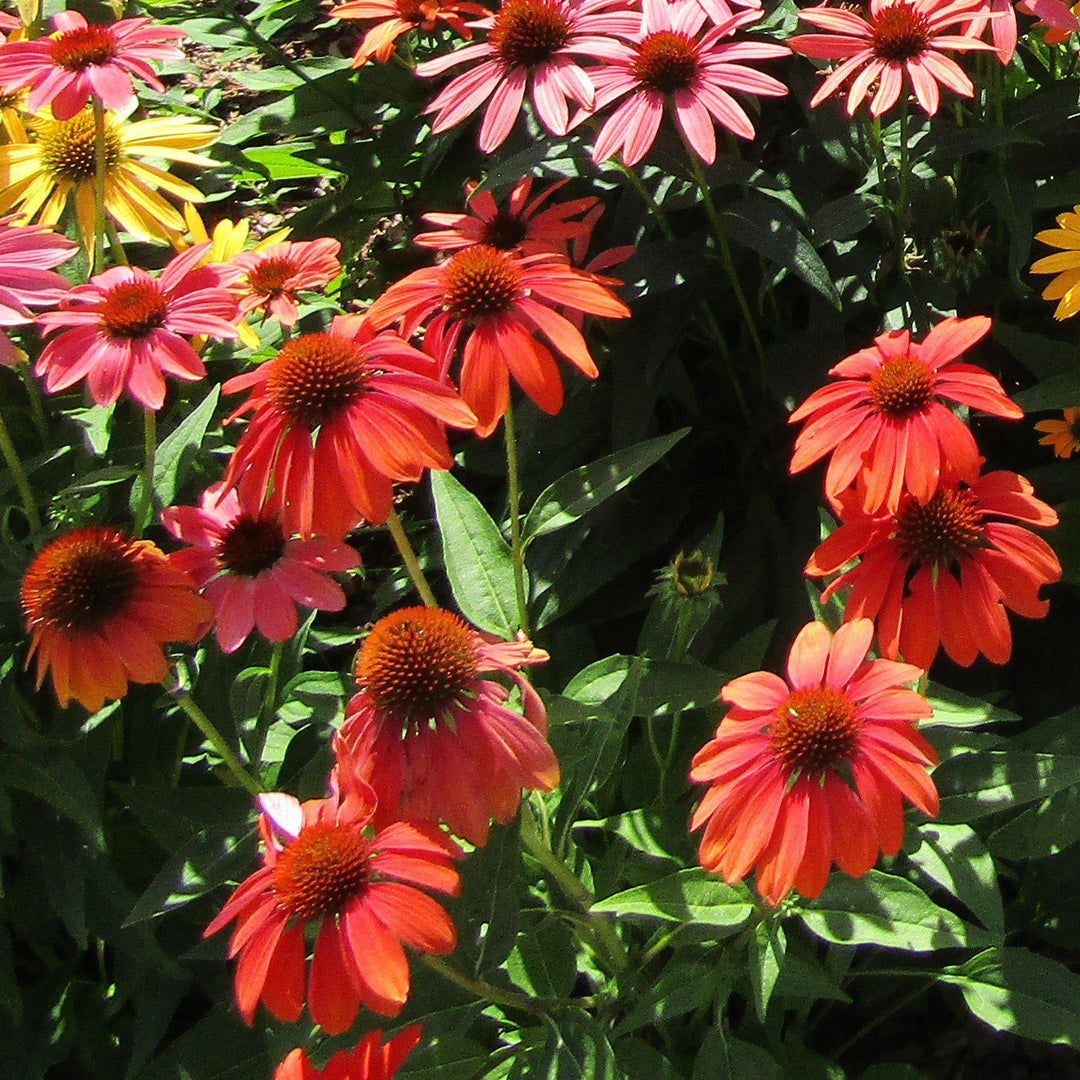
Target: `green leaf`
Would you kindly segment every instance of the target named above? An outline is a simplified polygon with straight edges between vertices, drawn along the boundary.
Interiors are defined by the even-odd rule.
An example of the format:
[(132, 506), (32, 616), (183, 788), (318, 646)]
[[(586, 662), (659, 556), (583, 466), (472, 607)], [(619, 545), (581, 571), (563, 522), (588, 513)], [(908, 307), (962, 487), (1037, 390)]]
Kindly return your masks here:
[(1070, 787), (1026, 809), (992, 833), (986, 842), (996, 855), (1020, 861), (1056, 855), (1080, 840), (1080, 788)]
[(557, 916), (549, 915), (539, 925), (519, 934), (517, 942), (506, 962), (506, 970), (512, 980), (529, 993), (542, 997), (568, 997), (575, 986), (577, 974), (576, 956), (579, 944), (569, 925)]
[(101, 851), (104, 845), (102, 826), (97, 808), (97, 801), (84, 775), (72, 761), (64, 758), (54, 758), (43, 763), (45, 768), (12, 753), (1, 753), (0, 758), (0, 785), (28, 793), (44, 801), (60, 814), (68, 818), (82, 829), (89, 844), (96, 850)]
[(987, 944), (990, 939), (986, 932), (965, 923), (953, 913), (937, 905), (917, 886), (903, 878), (871, 869), (863, 878), (853, 879), (837, 873), (819, 898), (807, 901), (797, 914), (810, 931), (824, 940), (840, 945), (878, 945), (915, 952), (930, 952), (938, 949), (971, 947)]
[(992, 750), (958, 755), (941, 765), (934, 773), (935, 782), (942, 796), (940, 820), (947, 822), (964, 822), (1049, 796), (1080, 781), (1080, 755), (1041, 753), (1018, 749)]
[(931, 681), (926, 689), (926, 695), (934, 709), (933, 717), (922, 722), (921, 727), (950, 727), (965, 728), (979, 726), (983, 724), (1015, 722), (1019, 719), (1015, 714), (982, 700), (964, 694)]
[(660, 975), (637, 996), (632, 1009), (618, 1024), (614, 1032), (615, 1037), (629, 1034), (644, 1026), (664, 1022), (693, 1011), (706, 1004), (714, 997), (719, 971), (717, 965), (677, 958), (672, 960)]
[(547, 487), (536, 500), (525, 519), (523, 530), (526, 542), (564, 527), (579, 519), (626, 486), (644, 471), (664, 457), (691, 429), (684, 428), (669, 435), (646, 440), (569, 472)]
[[(454, 597), (462, 614), (478, 628), (511, 639), (518, 628), (513, 559), (511, 551), (498, 528), (478, 499), (447, 472), (432, 470), (430, 477), (446, 570)], [(528, 595), (528, 578), (526, 572), (526, 595)]]
[(591, 911), (607, 912), (619, 917), (645, 917), (674, 922), (692, 922), (699, 926), (735, 931), (753, 917), (754, 908), (745, 889), (729, 886), (699, 866), (677, 872), (649, 883), (622, 891), (593, 905)]
[(750, 941), (747, 958), (754, 1008), (759, 1020), (764, 1024), (769, 1002), (784, 964), (786, 949), (786, 937), (783, 927), (775, 919), (766, 919), (758, 924)]
[(639, 673), (639, 681), (631, 700), (621, 704), (632, 716), (647, 716), (659, 712), (673, 712), (691, 708), (704, 708), (715, 704), (720, 686), (725, 680), (721, 674), (694, 661), (678, 662), (621, 655), (615, 655), (593, 663), (574, 676), (564, 691), (564, 696), (588, 705), (609, 704), (614, 696), (620, 693), (632, 669)]
[(1060, 1043), (1080, 1048), (1080, 977), (1055, 960), (1014, 946), (986, 950), (959, 968), (948, 970), (939, 976), (940, 980), (960, 987), (967, 1005), (976, 1016), (995, 1029), (1050, 1043)]

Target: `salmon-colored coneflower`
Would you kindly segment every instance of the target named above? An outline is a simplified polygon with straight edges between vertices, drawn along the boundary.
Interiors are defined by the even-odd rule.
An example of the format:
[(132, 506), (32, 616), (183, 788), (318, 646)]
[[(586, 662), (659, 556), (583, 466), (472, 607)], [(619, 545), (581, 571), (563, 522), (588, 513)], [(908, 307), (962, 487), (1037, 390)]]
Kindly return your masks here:
[(230, 261), (243, 272), (233, 287), (238, 293), (241, 312), (246, 315), (260, 309), (267, 311), (284, 327), (295, 326), (299, 316), (297, 301), (301, 292), (322, 288), (341, 272), (341, 264), (337, 256), (340, 251), (340, 242), (329, 237), (311, 241), (284, 241), (237, 254)]
[[(399, 818), (446, 822), (454, 832), (475, 844), (486, 843), (491, 818), (505, 825), (517, 814), (522, 789), (549, 791), (559, 784), (559, 764), (547, 740), (547, 717), (540, 697), (517, 668), (547, 661), (548, 655), (522, 636), (511, 642), (483, 636), (455, 614), (444, 609), (415, 607), (399, 610), (379, 620), (363, 644), (354, 669), (359, 691), (351, 700), (337, 741), (338, 769), (343, 789), (355, 775), (372, 785), (378, 800), (376, 823), (390, 822)], [(522, 695), (520, 709), (509, 706), (509, 688), (491, 676), (506, 675)]]
[(870, 620), (860, 619), (841, 627), (834, 636), (822, 622), (808, 623), (796, 638), (787, 659), (787, 681), (767, 671), (754, 672), (725, 684), (719, 695), (730, 708), (711, 741), (694, 757), (690, 778), (710, 785), (692, 818), (691, 829), (704, 828), (699, 850), (702, 865), (733, 884), (755, 868), (757, 889), (770, 904), (777, 905), (794, 887), (806, 897), (817, 896), (825, 886), (833, 863), (853, 877), (867, 873), (881, 853), (893, 856), (901, 847), (904, 830), (903, 797), (931, 817), (939, 811), (939, 797), (927, 770), (938, 761), (934, 750), (915, 729), (917, 722), (932, 715), (931, 705), (908, 686), (922, 676), (920, 668), (883, 659), (866, 660), (874, 630)]
[(194, 582), (149, 541), (132, 539), (113, 526), (94, 525), (79, 528), (55, 538), (38, 553), (23, 578), (20, 597), (31, 639), (30, 659), (36, 659), (38, 687), (49, 672), (60, 704), (66, 707), (73, 698), (92, 712), (126, 694), (129, 682), (154, 683), (164, 680), (170, 667), (162, 647), (168, 642), (196, 642), (210, 623), (210, 605), (196, 594)]

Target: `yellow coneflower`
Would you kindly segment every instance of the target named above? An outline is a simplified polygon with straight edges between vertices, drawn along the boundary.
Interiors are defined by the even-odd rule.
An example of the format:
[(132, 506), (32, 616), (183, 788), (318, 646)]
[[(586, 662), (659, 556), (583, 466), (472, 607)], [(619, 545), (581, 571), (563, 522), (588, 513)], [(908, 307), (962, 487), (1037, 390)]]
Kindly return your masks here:
[(1053, 315), (1058, 321), (1068, 318), (1080, 311), (1080, 236), (1080, 204), (1071, 211), (1067, 211), (1057, 216), (1057, 228), (1041, 231), (1035, 234), (1035, 239), (1061, 250), (1037, 260), (1030, 268), (1033, 273), (1051, 273), (1056, 275), (1045, 288), (1042, 294), (1043, 299), (1060, 301)]
[(1064, 409), (1063, 419), (1041, 421), (1035, 424), (1035, 430), (1046, 433), (1039, 441), (1041, 445), (1052, 446), (1057, 457), (1068, 458), (1080, 448), (1080, 407)]
[(24, 130), (22, 120), (22, 115), (25, 111), (27, 92), (23, 90), (16, 90), (8, 93), (0, 92), (0, 134), (3, 142), (12, 142), (19, 141)]
[[(105, 119), (106, 165), (105, 212), (136, 238), (165, 241), (185, 227), (182, 216), (158, 191), (182, 200), (201, 203), (203, 196), (196, 188), (143, 159), (154, 159), (202, 167), (215, 163), (209, 157), (192, 152), (207, 147), (219, 137), (217, 128), (186, 116), (157, 117), (129, 123), (107, 113)], [(87, 109), (69, 120), (59, 121), (39, 114), (20, 124), (10, 144), (0, 147), (0, 214), (16, 209), (20, 220), (57, 225), (73, 194), (77, 224), (92, 251), (95, 237), (95, 129), (93, 113)]]

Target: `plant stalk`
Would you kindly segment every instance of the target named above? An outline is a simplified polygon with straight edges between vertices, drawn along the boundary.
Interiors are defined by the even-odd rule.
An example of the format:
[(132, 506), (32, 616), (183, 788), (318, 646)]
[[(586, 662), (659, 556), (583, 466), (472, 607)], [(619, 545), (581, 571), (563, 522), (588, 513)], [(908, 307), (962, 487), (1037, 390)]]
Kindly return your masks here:
[(261, 783), (245, 768), (209, 718), (188, 691), (173, 691), (175, 699), (180, 707), (212, 746), (239, 784), (255, 796), (262, 793), (264, 789)]
[(92, 99), (95, 131), (95, 142), (94, 146), (95, 162), (94, 188), (95, 224), (92, 250), (88, 252), (91, 259), (92, 273), (101, 273), (105, 268), (105, 250), (106, 220), (105, 201), (107, 165), (104, 108), (100, 99), (95, 94)]
[(396, 510), (391, 509), (386, 525), (394, 541), (411, 580), (425, 605), (429, 607), (439, 606), (421, 567)]
[(42, 522), (27, 475), (24, 469), (1, 412), (0, 414), (0, 450), (16, 485), (32, 533), (39, 534), (42, 530)]
[(522, 536), (520, 507), (521, 499), (516, 427), (513, 404), (509, 401), (504, 419), (504, 430), (508, 475), (510, 523), (516, 600), (521, 630), (527, 637), (530, 633), (530, 626), (524, 576), (524, 551)]
[(154, 508), (154, 476), (157, 444), (156, 425), (156, 412), (145, 406), (143, 410), (144, 430), (144, 455), (143, 484), (135, 521), (137, 535), (141, 535), (151, 522)]

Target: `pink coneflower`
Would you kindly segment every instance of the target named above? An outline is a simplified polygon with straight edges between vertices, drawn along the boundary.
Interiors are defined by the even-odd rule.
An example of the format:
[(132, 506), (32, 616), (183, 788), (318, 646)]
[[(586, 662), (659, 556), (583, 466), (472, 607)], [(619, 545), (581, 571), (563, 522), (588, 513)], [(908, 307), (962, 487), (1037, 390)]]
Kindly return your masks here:
[(1048, 544), (1022, 525), (1053, 526), (1059, 521), (1055, 510), (1034, 496), (1032, 484), (1015, 473), (995, 470), (970, 483), (944, 481), (925, 504), (905, 496), (895, 514), (866, 515), (850, 495), (841, 504), (842, 524), (814, 552), (805, 571), (812, 576), (831, 575), (856, 558), (860, 561), (828, 586), (825, 599), (841, 588), (852, 586), (843, 617), (848, 620), (865, 616), (875, 620), (880, 653), (928, 668), (941, 645), (955, 662), (968, 667), (982, 652), (992, 663), (1006, 663), (1011, 653), (1011, 636), (1006, 608), (1031, 619), (1046, 616), (1049, 602), (1039, 597), (1041, 587), (1061, 579), (1061, 564)]
[(413, 30), (433, 31), (443, 24), (465, 39), (471, 39), (472, 33), (463, 20), (462, 15), (483, 16), (490, 10), (483, 5), (462, 0), (446, 3), (441, 0), (350, 0), (331, 9), (328, 15), (338, 19), (364, 21), (379, 20), (366, 34), (357, 48), (353, 61), (353, 67), (359, 67), (373, 57), (380, 62), (387, 62), (395, 51), (398, 37)]
[(296, 604), (322, 611), (341, 611), (347, 602), (343, 589), (328, 575), (349, 570), (361, 564), (358, 553), (349, 545), (316, 538), (306, 540), (288, 537), (277, 517), (244, 507), (235, 491), (224, 492), (219, 482), (206, 490), (198, 506), (173, 506), (162, 511), (161, 520), (171, 535), (192, 546), (169, 555), (171, 563), (190, 575), (214, 610), (216, 638), (223, 652), (230, 653), (239, 648), (256, 626), (267, 640), (281, 642), (295, 635), (298, 623)]
[(436, 361), (392, 332), (376, 333), (366, 316), (337, 316), (328, 332), (304, 334), (290, 340), (274, 358), (224, 384), (226, 394), (250, 390), (250, 397), (227, 419), (234, 420), (249, 411), (253, 414), (231, 458), (225, 478), (227, 487), (239, 486), (242, 503), (277, 515), (289, 532), (338, 540), (363, 519), (374, 524), (384, 524), (392, 508), (394, 481), (416, 482), (426, 468), (450, 469), (452, 461), (443, 424), (471, 429), (477, 419), (469, 408), (441, 378)]
[(144, 270), (128, 266), (113, 267), (66, 293), (61, 310), (38, 316), (48, 335), (63, 327), (71, 327), (50, 340), (36, 363), (35, 373), (45, 376), (45, 389), (50, 392), (62, 391), (86, 377), (91, 395), (99, 405), (113, 404), (124, 390), (148, 409), (159, 410), (164, 402), (166, 373), (184, 381), (195, 381), (207, 374), (204, 364), (183, 335), (207, 335), (220, 338), (236, 337), (237, 299), (221, 285), (229, 276), (216, 266), (197, 266), (208, 246), (203, 243), (175, 256), (156, 278)]
[[(592, 152), (596, 161), (602, 161), (621, 151), (625, 165), (633, 165), (643, 158), (654, 142), (666, 108), (673, 109), (678, 127), (695, 154), (708, 164), (716, 159), (715, 122), (743, 138), (754, 138), (754, 128), (744, 109), (728, 91), (780, 97), (788, 93), (785, 84), (746, 65), (742, 61), (780, 58), (790, 54), (785, 44), (727, 40), (740, 28), (760, 18), (760, 11), (748, 10), (732, 15), (719, 25), (706, 27), (705, 10), (692, 0), (645, 0), (643, 20), (629, 42), (607, 47), (601, 57), (606, 62), (589, 73), (597, 89), (595, 108), (596, 112), (629, 94), (601, 127)], [(575, 118), (575, 126), (587, 117), (584, 113)]]
[[(1061, 43), (1080, 27), (1077, 18), (1063, 0), (1020, 0), (1014, 4), (1012, 0), (985, 0), (985, 8), (996, 17), (989, 20), (994, 48), (1000, 61), (1004, 64), (1009, 64), (1014, 56), (1018, 37), (1016, 10), (1035, 17), (1047, 30), (1045, 41), (1049, 44)], [(984, 25), (980, 22), (972, 24), (971, 30), (972, 34), (981, 34)]]
[(49, 103), (56, 119), (67, 120), (78, 114), (94, 96), (107, 108), (123, 112), (136, 104), (133, 75), (161, 93), (165, 89), (148, 61), (167, 61), (183, 59), (183, 52), (174, 43), (187, 37), (185, 30), (156, 24), (149, 18), (124, 19), (109, 25), (92, 25), (77, 11), (63, 11), (52, 17), (57, 34), (30, 41), (9, 42), (0, 47), (0, 88), (7, 93), (29, 87), (28, 111), (36, 112)]
[[(522, 636), (508, 642), (480, 634), (453, 612), (435, 608), (414, 607), (398, 610), (378, 621), (360, 649), (355, 671), (359, 691), (350, 702), (336, 743), (339, 783), (345, 792), (357, 777), (371, 786), (377, 797), (376, 826), (402, 819), (446, 822), (453, 831), (478, 846), (487, 842), (490, 819), (506, 824), (517, 814), (522, 788), (549, 791), (559, 784), (560, 766), (547, 740), (547, 717), (542, 701), (518, 667), (546, 662), (548, 655)], [(487, 675), (503, 675), (515, 683), (522, 697), (520, 710), (509, 707), (509, 689)]]
[(478, 417), (476, 430), (482, 437), (491, 433), (507, 410), (510, 374), (537, 405), (551, 414), (559, 411), (563, 400), (563, 384), (552, 354), (534, 335), (539, 330), (555, 348), (591, 379), (599, 374), (580, 332), (556, 307), (616, 318), (629, 316), (629, 309), (593, 276), (573, 269), (562, 256), (544, 253), (521, 258), (482, 243), (463, 249), (438, 266), (418, 270), (392, 285), (370, 308), (367, 316), (379, 327), (402, 320), (406, 337), (426, 323), (425, 348), (450, 362), (464, 337), (460, 383), (462, 397)]
[[(35, 319), (30, 307), (47, 307), (58, 303), (70, 288), (70, 282), (52, 269), (71, 258), (80, 246), (46, 227), (11, 225), (11, 217), (0, 218), (0, 328), (22, 325)], [(23, 357), (4, 332), (0, 329), (0, 364), (11, 365)]]
[(1055, 45), (1067, 41), (1080, 27), (1080, 21), (1077, 17), (1080, 5), (1063, 3), (1059, 0), (1026, 0), (1017, 4), (1018, 9), (1040, 19), (1039, 25), (1047, 26), (1044, 36), (1045, 43)]
[(834, 636), (820, 621), (808, 624), (797, 636), (788, 655), (786, 681), (769, 672), (757, 671), (726, 683), (719, 695), (730, 708), (711, 741), (694, 757), (690, 778), (710, 785), (691, 821), (692, 830), (705, 826), (699, 852), (702, 865), (734, 883), (756, 868), (757, 890), (775, 906), (794, 888), (809, 898), (822, 893), (834, 861), (845, 873), (859, 877), (871, 868), (880, 852), (894, 856), (902, 846), (904, 830), (903, 798), (931, 817), (939, 811), (939, 796), (927, 770), (938, 762), (935, 751), (914, 727), (933, 712), (927, 700), (906, 686), (924, 675), (920, 668), (883, 659), (866, 660), (874, 630), (869, 620), (859, 619), (840, 628)]
[(282, 326), (293, 327), (298, 319), (297, 300), (301, 291), (319, 289), (335, 278), (342, 271), (338, 256), (341, 246), (339, 241), (328, 237), (306, 242), (284, 241), (235, 255), (230, 262), (243, 272), (233, 286), (239, 297), (240, 310), (243, 315), (265, 308)]
[(970, 483), (976, 479), (982, 461), (970, 430), (948, 407), (946, 402), (960, 403), (1004, 418), (1019, 419), (1024, 412), (1008, 398), (997, 379), (983, 368), (954, 361), (990, 331), (991, 319), (979, 316), (965, 319), (947, 318), (935, 326), (921, 343), (912, 342), (909, 330), (890, 331), (876, 337), (874, 346), (851, 355), (828, 371), (839, 379), (813, 392), (790, 417), (790, 422), (807, 422), (796, 441), (790, 469), (794, 475), (830, 453), (825, 492), (833, 502), (856, 480), (864, 481), (864, 507), (869, 514), (881, 507), (895, 510), (905, 488), (922, 504), (931, 498), (945, 470)]
[(620, 0), (505, 0), (493, 16), (469, 24), (488, 31), (488, 40), (420, 64), (416, 70), (420, 76), (436, 76), (457, 65), (479, 61), (471, 70), (454, 78), (424, 111), (436, 114), (432, 130), (436, 134), (470, 118), (490, 98), (480, 130), (479, 147), (485, 154), (494, 150), (506, 139), (516, 120), (531, 81), (533, 105), (542, 124), (554, 135), (566, 134), (569, 119), (568, 100), (573, 100), (587, 112), (593, 108), (595, 88), (575, 57), (602, 58), (615, 43), (607, 35), (633, 33), (640, 16), (625, 9)]
[[(847, 100), (847, 111), (851, 116), (877, 83), (870, 105), (870, 113), (877, 117), (896, 103), (906, 80), (923, 111), (934, 116), (940, 104), (939, 84), (962, 96), (974, 96), (971, 80), (945, 51), (993, 50), (993, 46), (976, 38), (987, 20), (981, 10), (984, 0), (871, 0), (868, 19), (850, 10), (821, 6), (800, 9), (799, 17), (829, 32), (824, 34), (797, 35), (787, 40), (793, 50), (809, 57), (842, 61), (823, 81), (810, 103), (814, 107), (836, 92), (846, 80), (853, 77)], [(966, 23), (967, 29), (959, 33), (951, 32)]]

